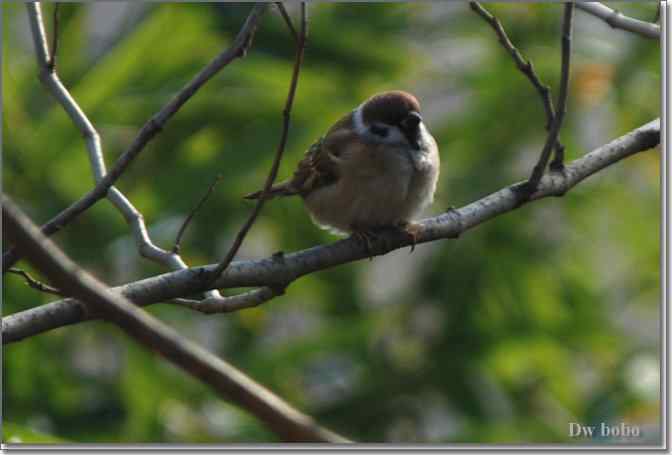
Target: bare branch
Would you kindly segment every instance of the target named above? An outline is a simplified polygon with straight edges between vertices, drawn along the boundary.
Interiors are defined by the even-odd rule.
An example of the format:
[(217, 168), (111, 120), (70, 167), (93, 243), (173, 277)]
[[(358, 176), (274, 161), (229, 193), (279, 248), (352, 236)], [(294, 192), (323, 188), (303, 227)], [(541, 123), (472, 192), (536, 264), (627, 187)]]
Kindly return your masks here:
[(180, 250), (180, 246), (181, 240), (189, 224), (195, 215), (200, 209), (212, 193), (215, 187), (222, 179), (222, 175), (218, 174), (211, 184), (209, 185), (208, 189), (196, 205), (185, 219), (178, 232), (172, 252), (179, 255)]
[(207, 384), (225, 399), (229, 400), (254, 415), (285, 441), (306, 442), (350, 442), (344, 438), (319, 426), (308, 416), (301, 413), (227, 362), (215, 356), (192, 341), (185, 338), (173, 329), (133, 304), (124, 297), (114, 292), (79, 267), (39, 231), (37, 227), (3, 194), (2, 209), (3, 219), (8, 235), (26, 254), (30, 261), (63, 290), (80, 299), (107, 320), (114, 323), (143, 346), (158, 353), (193, 377)]
[[(370, 245), (370, 251), (360, 242), (351, 238), (289, 254), (275, 255), (262, 260), (233, 262), (215, 283), (211, 283), (209, 278), (216, 265), (198, 267), (156, 276), (112, 289), (141, 307), (216, 288), (256, 287), (263, 286), (284, 286), (301, 277), (315, 272), (358, 260), (367, 259), (372, 255), (381, 255), (393, 250), (409, 246), (411, 241), (407, 235), (395, 231), (382, 233)], [(562, 173), (552, 172), (544, 175), (536, 192), (528, 199), (521, 201), (516, 192), (521, 183), (507, 187), (465, 206), (434, 217), (420, 221), (416, 242), (422, 243), (451, 238), (532, 201), (552, 196), (561, 196), (588, 177), (634, 154), (653, 148), (660, 143), (660, 120), (656, 119), (567, 164)], [(94, 318), (82, 304), (71, 298), (54, 302), (2, 318), (2, 343), (11, 343), (56, 328)]]
[(296, 43), (300, 42), (299, 41), (299, 36), (286, 9), (282, 2), (274, 2), (284, 20), (290, 32)]
[[(251, 44), (259, 20), (267, 8), (267, 4), (257, 4), (252, 10), (231, 46), (216, 57), (188, 83), (159, 111), (149, 119), (141, 129), (129, 148), (118, 160), (110, 172), (106, 174), (98, 134), (55, 74), (45, 70), (49, 57), (39, 3), (29, 3), (27, 6), (39, 65), (43, 69), (40, 76), (66, 110), (76, 124), (85, 134), (97, 184), (89, 193), (53, 218), (40, 229), (47, 237), (57, 232), (98, 201), (108, 195), (114, 204), (123, 208), (122, 212), (133, 228), (142, 255), (164, 263), (168, 262), (174, 270), (187, 267), (178, 256), (160, 249), (151, 244), (141, 216), (118, 190), (112, 186), (147, 144), (164, 126), (169, 119), (209, 80), (220, 70), (234, 60), (244, 56)], [(21, 254), (13, 248), (3, 254), (3, 273), (20, 259)]]
[(96, 182), (106, 173), (102, 159), (102, 149), (99, 135), (88, 118), (63, 84), (54, 70), (50, 65), (52, 58), (47, 47), (47, 39), (43, 21), (41, 7), (39, 2), (31, 2), (26, 4), (31, 31), (36, 52), (37, 62), (40, 71), (39, 76), (41, 81), (66, 112), (74, 124), (81, 132), (85, 139)]
[[(535, 192), (544, 173), (552, 151), (558, 140), (559, 132), (561, 128), (566, 110), (570, 69), (572, 24), (573, 20), (574, 2), (567, 2), (564, 9), (562, 35), (561, 39), (562, 43), (561, 60), (561, 79), (558, 97), (558, 106), (555, 118), (540, 156), (527, 183), (523, 188), (527, 194)], [(557, 158), (561, 160), (565, 150), (562, 147), (558, 152)], [(562, 167), (562, 162), (556, 162), (556, 167)]]
[(613, 28), (619, 29), (634, 33), (644, 37), (656, 40), (660, 38), (660, 25), (643, 21), (626, 16), (619, 12), (610, 8), (599, 2), (585, 2), (581, 1), (576, 3), (576, 7), (592, 15), (601, 19)]
[(481, 16), (494, 30), (497, 35), (499, 41), (511, 56), (518, 69), (527, 77), (539, 94), (546, 114), (546, 130), (550, 130), (555, 118), (555, 113), (549, 87), (540, 80), (534, 69), (533, 63), (524, 57), (509, 39), (500, 21), (488, 11), (477, 1), (469, 1), (471, 9)]
[(656, 13), (654, 17), (654, 22), (660, 22), (661, 16), (662, 1), (657, 3)]
[(47, 64), (48, 68), (52, 71), (54, 71), (56, 64), (56, 57), (58, 48), (59, 28), (59, 9), (60, 3), (55, 2), (53, 12), (53, 19), (52, 44), (51, 49), (50, 58)]
[(247, 308), (255, 307), (268, 301), (279, 295), (284, 294), (285, 288), (276, 286), (272, 287), (265, 286), (265, 287), (237, 295), (228, 297), (223, 297), (216, 299), (208, 298), (201, 300), (196, 300), (177, 298), (172, 300), (173, 303), (207, 314), (215, 314), (232, 312)]
[(62, 296), (63, 294), (60, 290), (48, 285), (41, 282), (32, 277), (29, 273), (21, 269), (11, 268), (7, 272), (21, 276), (25, 279), (26, 283), (28, 286), (41, 292)]
[(301, 2), (301, 28), (296, 53), (294, 66), (288, 94), (283, 112), (283, 128), (272, 167), (267, 178), (261, 195), (258, 199), (255, 207), (245, 223), (236, 236), (234, 242), (224, 258), (215, 269), (212, 278), (213, 283), (218, 278), (231, 262), (242, 244), (243, 240), (255, 221), (266, 201), (268, 193), (276, 178), (279, 167), (285, 148), (288, 136), (290, 121), (290, 116), (297, 87), (301, 67), (303, 59), (307, 35), (307, 15), (306, 2)]

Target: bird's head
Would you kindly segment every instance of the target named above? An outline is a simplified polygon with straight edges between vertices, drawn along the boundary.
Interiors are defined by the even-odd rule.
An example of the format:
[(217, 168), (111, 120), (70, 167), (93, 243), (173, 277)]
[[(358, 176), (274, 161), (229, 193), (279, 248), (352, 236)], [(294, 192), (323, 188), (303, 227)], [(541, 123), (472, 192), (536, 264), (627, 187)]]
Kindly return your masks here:
[(371, 142), (390, 144), (406, 144), (416, 150), (420, 148), (422, 129), (422, 120), (419, 102), (412, 94), (402, 91), (388, 91), (373, 96), (360, 105), (354, 112), (354, 125), (357, 132)]

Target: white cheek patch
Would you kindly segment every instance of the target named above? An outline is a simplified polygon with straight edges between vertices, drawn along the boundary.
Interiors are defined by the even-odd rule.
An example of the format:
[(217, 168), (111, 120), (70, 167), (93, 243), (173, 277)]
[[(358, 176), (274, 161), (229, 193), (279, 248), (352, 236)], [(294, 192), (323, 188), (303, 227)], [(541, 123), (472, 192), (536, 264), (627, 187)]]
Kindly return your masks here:
[(374, 136), (378, 142), (389, 144), (407, 144), (407, 140), (399, 128), (395, 126), (390, 126), (392, 127), (388, 127), (388, 134), (384, 137), (379, 136), (372, 133), (369, 133), (370, 136)]
[(425, 126), (424, 122), (419, 123), (420, 139), (420, 143), (421, 147), (426, 146), (432, 142), (430, 133), (429, 132)]
[[(363, 118), (363, 103), (354, 111), (353, 118), (353, 126), (357, 134), (372, 142), (395, 145), (403, 144), (404, 145), (410, 145), (399, 127), (395, 126), (387, 126), (388, 133), (385, 137), (372, 133), (370, 130), (365, 124)], [(421, 141), (423, 141), (426, 134), (428, 134), (422, 122), (420, 123)]]
[(367, 135), (368, 131), (364, 124), (363, 117), (363, 105), (360, 105), (355, 111), (353, 117), (353, 124), (354, 128), (358, 135), (363, 136)]

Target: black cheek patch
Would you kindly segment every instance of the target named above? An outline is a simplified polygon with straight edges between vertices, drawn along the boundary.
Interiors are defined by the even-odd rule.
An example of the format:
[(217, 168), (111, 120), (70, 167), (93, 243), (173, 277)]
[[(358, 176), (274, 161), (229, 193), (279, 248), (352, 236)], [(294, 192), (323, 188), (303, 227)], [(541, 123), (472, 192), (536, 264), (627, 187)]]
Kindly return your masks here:
[(420, 148), (420, 129), (416, 127), (412, 129), (402, 129), (403, 133), (409, 143), (414, 149), (419, 150)]

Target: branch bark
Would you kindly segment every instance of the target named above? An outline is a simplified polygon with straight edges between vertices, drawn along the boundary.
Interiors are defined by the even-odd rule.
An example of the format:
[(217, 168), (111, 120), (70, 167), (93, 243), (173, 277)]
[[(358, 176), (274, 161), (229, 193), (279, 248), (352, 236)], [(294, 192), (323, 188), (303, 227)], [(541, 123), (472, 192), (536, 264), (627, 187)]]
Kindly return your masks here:
[(53, 71), (55, 70), (56, 62), (56, 58), (58, 49), (59, 27), (59, 9), (60, 3), (56, 2), (55, 1), (53, 10), (52, 31), (52, 43), (51, 48), (50, 59), (48, 63), (48, 67)]
[(660, 25), (643, 21), (626, 16), (619, 12), (610, 8), (599, 2), (586, 2), (580, 1), (576, 3), (576, 7), (592, 15), (601, 19), (613, 28), (619, 29), (637, 34), (646, 38), (658, 40), (660, 37)]
[(275, 2), (275, 4), (287, 26), (290, 33), (297, 44), (299, 40), (299, 35), (296, 30), (290, 17), (283, 3), (281, 2)]
[(217, 357), (136, 306), (124, 297), (114, 292), (79, 267), (41, 233), (38, 228), (3, 194), (3, 219), (7, 234), (25, 253), (34, 265), (65, 292), (80, 299), (106, 319), (114, 323), (143, 346), (155, 351), (190, 375), (212, 387), (219, 395), (253, 414), (285, 441), (298, 442), (350, 442), (344, 438), (319, 426), (309, 417), (303, 414), (223, 360)]
[(221, 181), (223, 175), (218, 174), (213, 181), (209, 186), (205, 194), (201, 198), (198, 203), (194, 206), (188, 215), (183, 222), (181, 226), (178, 231), (175, 242), (173, 247), (172, 252), (176, 254), (180, 254), (181, 242), (183, 236), (187, 228), (194, 217), (204, 204), (211, 195), (214, 190), (215, 186)]
[(228, 297), (223, 297), (215, 299), (208, 298), (201, 300), (184, 299), (180, 298), (173, 299), (173, 303), (180, 305), (205, 314), (213, 314), (235, 312), (247, 308), (251, 308), (262, 304), (270, 300), (279, 295), (284, 294), (284, 287), (270, 287), (266, 286), (251, 291)]
[[(115, 288), (114, 291), (141, 306), (162, 302), (214, 288), (284, 286), (307, 274), (377, 255), (411, 245), (408, 236), (398, 232), (385, 232), (372, 241), (370, 251), (360, 242), (350, 238), (285, 255), (275, 255), (262, 260), (233, 262), (215, 283), (211, 283), (209, 278), (216, 265), (198, 267), (156, 276)], [(560, 196), (588, 177), (632, 155), (655, 147), (660, 141), (660, 120), (656, 119), (567, 164), (563, 172), (551, 172), (544, 175), (536, 192), (528, 199), (521, 202), (517, 192), (520, 183), (509, 186), (465, 206), (419, 222), (420, 228), (415, 242), (422, 243), (451, 238), (530, 202), (550, 196)], [(60, 327), (97, 317), (86, 310), (86, 306), (73, 299), (67, 299), (54, 302), (4, 317), (2, 321), (3, 344), (10, 343)]]
[[(574, 2), (567, 2), (564, 8), (563, 23), (561, 41), (561, 79), (556, 114), (540, 156), (526, 185), (525, 186), (529, 193), (535, 191), (544, 173), (553, 149), (558, 142), (559, 133), (565, 116), (568, 93), (568, 89), (570, 72), (571, 50), (572, 29), (574, 6)], [(561, 147), (556, 149), (558, 151), (557, 156), (557, 168), (562, 166), (563, 153), (564, 149)]]
[(63, 293), (59, 290), (34, 278), (27, 272), (21, 269), (12, 268), (8, 270), (9, 273), (18, 275), (23, 277), (27, 285), (33, 289), (42, 292), (56, 295), (63, 296)]
[(549, 87), (541, 81), (537, 74), (531, 61), (523, 56), (509, 38), (500, 21), (477, 1), (470, 1), (470, 8), (487, 22), (495, 32), (501, 45), (511, 56), (516, 66), (528, 79), (539, 94), (546, 114), (546, 130), (550, 130), (555, 118), (555, 112), (551, 96)]

